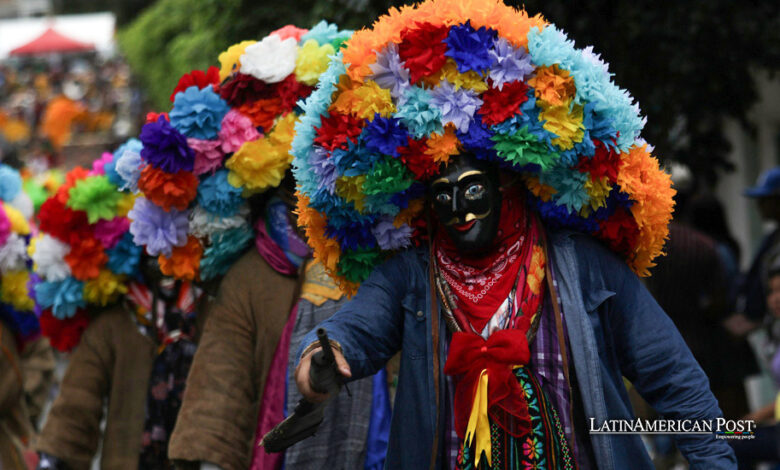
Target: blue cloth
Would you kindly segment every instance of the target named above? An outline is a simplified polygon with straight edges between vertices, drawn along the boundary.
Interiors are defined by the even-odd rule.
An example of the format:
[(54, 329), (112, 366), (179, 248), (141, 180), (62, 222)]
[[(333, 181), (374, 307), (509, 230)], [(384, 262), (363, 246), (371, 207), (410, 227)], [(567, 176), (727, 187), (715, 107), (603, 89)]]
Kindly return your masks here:
[[(660, 414), (669, 419), (714, 419), (722, 414), (709, 388), (707, 379), (672, 323), (627, 265), (590, 237), (570, 232), (550, 233), (550, 261), (559, 289), (584, 416), (600, 423), (608, 419), (632, 419), (634, 415), (622, 377), (626, 377)], [(433, 450), (435, 429), (439, 429), (437, 441), (439, 460), (443, 454), (444, 423), (437, 424), (433, 364), (427, 247), (403, 252), (377, 268), (361, 286), (356, 296), (335, 315), (321, 324), (341, 346), (355, 379), (375, 373), (400, 349), (401, 353), (400, 372), (385, 469), (405, 469), (427, 467)], [(602, 470), (654, 468), (639, 435), (590, 435), (597, 466)], [(712, 435), (676, 435), (676, 444), (694, 469), (736, 469), (735, 457), (728, 444)], [(445, 389), (443, 367), (446, 357), (439, 358), (439, 390)], [(302, 348), (315, 341), (316, 335), (313, 329), (301, 342)], [(445, 327), (438, 314), (440, 341), (445, 339)], [(441, 343), (438, 348), (440, 356), (445, 347)]]
[(379, 470), (383, 468), (386, 456), (390, 430), (391, 409), (389, 393), (387, 383), (387, 370), (383, 368), (373, 377), (373, 385), (372, 389), (373, 393), (372, 406), (366, 445), (366, 455), (364, 467), (365, 470)]

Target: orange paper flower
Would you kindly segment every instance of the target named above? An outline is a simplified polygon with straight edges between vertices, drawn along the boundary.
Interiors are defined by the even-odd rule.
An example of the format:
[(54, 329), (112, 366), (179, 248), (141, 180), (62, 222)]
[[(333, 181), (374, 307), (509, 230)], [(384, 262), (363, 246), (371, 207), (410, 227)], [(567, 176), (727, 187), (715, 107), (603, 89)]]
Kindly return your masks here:
[(87, 281), (98, 277), (100, 273), (100, 268), (109, 260), (101, 243), (93, 237), (83, 238), (76, 242), (72, 243), (70, 251), (64, 258), (68, 265), (70, 266), (73, 277), (82, 281)]
[(167, 211), (173, 208), (184, 211), (197, 195), (198, 178), (193, 173), (181, 170), (176, 173), (169, 173), (148, 164), (142, 171), (138, 181), (138, 186), (146, 198)]
[(163, 255), (158, 256), (158, 263), (161, 271), (164, 275), (187, 281), (194, 281), (199, 270), (200, 262), (203, 252), (203, 248), (198, 239), (190, 235), (185, 245), (180, 247), (173, 247), (170, 258)]

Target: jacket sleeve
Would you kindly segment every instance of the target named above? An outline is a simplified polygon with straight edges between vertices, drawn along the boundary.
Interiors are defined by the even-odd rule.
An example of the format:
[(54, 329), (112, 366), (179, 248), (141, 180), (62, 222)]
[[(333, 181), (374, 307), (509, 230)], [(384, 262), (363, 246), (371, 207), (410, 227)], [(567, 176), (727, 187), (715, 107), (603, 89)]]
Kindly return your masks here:
[(104, 402), (109, 392), (112, 359), (111, 336), (108, 326), (99, 315), (85, 332), (79, 344), (73, 352), (56, 398), (37, 442), (37, 450), (58, 458), (75, 470), (90, 468), (91, 461), (96, 452), (101, 431), (100, 424), (103, 414)]
[[(723, 416), (716, 399), (710, 390), (707, 377), (695, 359), (673, 323), (627, 265), (610, 253), (601, 260), (603, 272), (608, 273), (613, 285), (608, 287), (617, 294), (610, 300), (609, 324), (622, 374), (630, 380), (646, 401), (666, 419), (713, 420)], [(675, 438), (677, 446), (689, 462), (692, 469), (736, 469), (736, 459), (729, 445), (723, 440), (716, 440), (714, 434), (676, 434)]]
[[(353, 380), (375, 374), (401, 347), (403, 331), (403, 314), (402, 301), (407, 294), (407, 287), (412, 283), (402, 257), (397, 257), (385, 263), (374, 271), (361, 285), (356, 295), (349, 301), (333, 316), (319, 325), (326, 330), (329, 339), (338, 343), (351, 369)], [(301, 344), (296, 365), (306, 347), (317, 341), (316, 328), (305, 336)]]
[(222, 281), (217, 298), (208, 306), (207, 319), (188, 377), (182, 404), (169, 446), (169, 458), (179, 461), (179, 468), (197, 468), (193, 462), (209, 462), (227, 470), (236, 470), (248, 468), (252, 442), (256, 425), (259, 392), (257, 379), (259, 366), (255, 360), (255, 341), (261, 341), (253, 316), (248, 284), (229, 273)]

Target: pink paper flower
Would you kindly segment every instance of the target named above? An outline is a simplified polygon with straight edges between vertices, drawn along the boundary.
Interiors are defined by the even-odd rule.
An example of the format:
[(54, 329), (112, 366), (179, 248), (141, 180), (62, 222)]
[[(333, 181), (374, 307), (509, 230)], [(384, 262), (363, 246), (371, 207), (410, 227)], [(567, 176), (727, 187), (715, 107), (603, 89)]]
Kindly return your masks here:
[(253, 125), (251, 119), (236, 110), (231, 110), (224, 117), (221, 124), (221, 129), (219, 133), (219, 139), (222, 151), (226, 153), (231, 153), (235, 152), (246, 142), (258, 139), (261, 135)]
[(270, 33), (270, 34), (279, 36), (283, 40), (291, 37), (295, 39), (297, 43), (300, 42), (302, 36), (306, 34), (310, 30), (306, 29), (299, 28), (293, 25), (287, 25), (285, 26)]
[(105, 249), (112, 249), (119, 241), (125, 232), (129, 231), (130, 221), (125, 217), (116, 217), (110, 220), (104, 219), (100, 219), (95, 225), (94, 232), (94, 236), (98, 239)]
[(111, 162), (113, 158), (113, 153), (103, 152), (100, 159), (96, 159), (93, 163), (92, 169), (89, 173), (89, 176), (96, 175), (105, 175), (105, 165)]
[(197, 175), (203, 174), (210, 171), (214, 171), (221, 166), (222, 160), (224, 154), (219, 148), (220, 144), (220, 140), (207, 140), (188, 138), (187, 141), (188, 146), (194, 151), (195, 155), (193, 173)]

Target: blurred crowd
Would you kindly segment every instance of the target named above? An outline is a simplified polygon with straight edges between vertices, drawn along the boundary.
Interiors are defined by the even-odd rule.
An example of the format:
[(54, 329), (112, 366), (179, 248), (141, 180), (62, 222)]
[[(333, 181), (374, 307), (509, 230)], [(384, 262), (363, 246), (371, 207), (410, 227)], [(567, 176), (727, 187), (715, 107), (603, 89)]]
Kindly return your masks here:
[(82, 162), (67, 158), (69, 146), (97, 146), (107, 148), (136, 131), (141, 110), (141, 101), (138, 89), (133, 87), (129, 68), (120, 58), (104, 57), (92, 52), (83, 54), (57, 55), (42, 57), (12, 58), (0, 64), (0, 154), (7, 164), (18, 158), (27, 164), (71, 167)]

